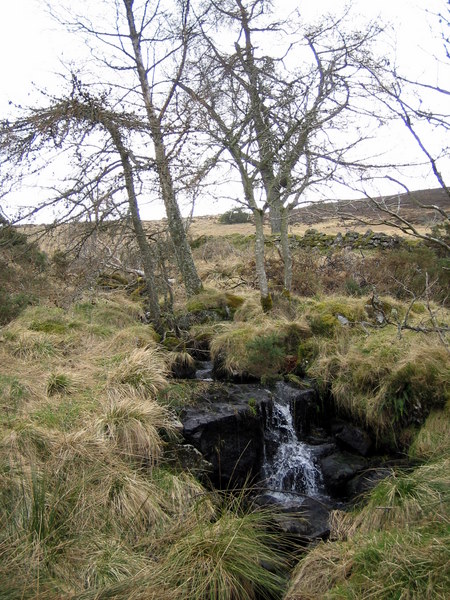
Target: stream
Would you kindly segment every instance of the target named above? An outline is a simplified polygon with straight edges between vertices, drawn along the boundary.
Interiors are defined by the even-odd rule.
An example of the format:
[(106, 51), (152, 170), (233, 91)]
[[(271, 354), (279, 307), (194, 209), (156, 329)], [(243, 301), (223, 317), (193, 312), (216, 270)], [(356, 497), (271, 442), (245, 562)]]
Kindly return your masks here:
[(276, 500), (282, 503), (296, 495), (301, 495), (309, 497), (318, 497), (323, 495), (323, 479), (314, 454), (314, 448), (299, 439), (294, 424), (289, 393), (290, 389), (282, 384), (277, 384), (273, 398), (273, 404), (271, 414), (266, 418), (265, 429), (264, 459), (261, 471), (262, 484)]
[[(298, 391), (287, 384), (278, 382), (272, 390), (265, 390), (271, 397), (271, 403), (270, 410), (265, 411), (264, 422), (264, 434), (263, 457), (258, 488), (266, 501), (283, 506), (299, 506), (303, 504), (305, 498), (327, 500), (322, 475), (319, 464), (320, 445), (311, 445), (300, 439), (299, 433), (296, 429), (293, 414), (293, 402)], [(199, 364), (196, 374), (196, 379), (204, 381), (213, 381), (213, 363), (205, 361)], [(240, 383), (233, 386), (243, 391), (251, 388), (251, 384)]]
[[(347, 503), (371, 487), (381, 478), (388, 476), (390, 472), (372, 452), (372, 442), (367, 433), (357, 426), (324, 409), (315, 389), (305, 382), (303, 387), (280, 381), (269, 389), (257, 383), (239, 383), (223, 382), (207, 390), (199, 403), (185, 407), (181, 415), (185, 443), (195, 449), (208, 465), (208, 480), (215, 488), (226, 490), (251, 486), (254, 502), (261, 506), (274, 506), (281, 530), (302, 540), (326, 539), (329, 534), (329, 513), (332, 508), (344, 508)], [(215, 382), (212, 362), (198, 362), (195, 378), (201, 382)]]

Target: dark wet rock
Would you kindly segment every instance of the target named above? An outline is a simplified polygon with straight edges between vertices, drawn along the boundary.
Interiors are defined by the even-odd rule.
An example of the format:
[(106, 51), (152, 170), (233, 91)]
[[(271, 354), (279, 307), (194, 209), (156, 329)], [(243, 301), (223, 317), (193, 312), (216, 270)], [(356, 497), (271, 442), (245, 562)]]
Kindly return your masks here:
[(295, 428), (299, 436), (303, 438), (309, 434), (314, 426), (320, 422), (320, 405), (317, 391), (311, 387), (300, 388), (291, 384), (283, 382), (279, 382), (275, 385), (274, 394), (288, 399)]
[(372, 490), (379, 482), (388, 477), (391, 476), (393, 471), (389, 468), (385, 467), (374, 467), (359, 474), (348, 481), (345, 488), (345, 492), (348, 497), (353, 498), (360, 496)]
[(345, 487), (348, 481), (367, 468), (368, 462), (365, 458), (343, 451), (333, 453), (320, 460), (321, 467), (324, 483), (327, 490), (332, 494), (336, 496), (343, 494), (345, 495)]
[(208, 462), (197, 448), (190, 444), (180, 444), (175, 447), (177, 466), (183, 470), (188, 471), (199, 477), (203, 476), (211, 473), (213, 469), (212, 464)]
[(313, 446), (312, 451), (313, 455), (317, 458), (324, 458), (336, 452), (337, 448), (336, 444), (332, 442), (327, 442), (329, 443), (324, 443)]
[(256, 479), (260, 471), (264, 455), (264, 438), (263, 421), (261, 416), (262, 408), (270, 402), (271, 393), (257, 386), (239, 386), (228, 385), (211, 394), (208, 401), (199, 406), (185, 408), (181, 416), (184, 439), (199, 450), (203, 456), (212, 466), (211, 479), (213, 484), (220, 488), (243, 486), (246, 482)]
[(353, 424), (343, 422), (341, 427), (335, 432), (335, 437), (345, 448), (356, 452), (365, 457), (369, 455), (373, 445), (372, 440), (367, 432)]
[(171, 369), (171, 373), (170, 373), (173, 378), (182, 379), (194, 379), (196, 376), (196, 368), (195, 364), (185, 362), (181, 361), (177, 361), (172, 364)]
[(330, 533), (329, 518), (331, 507), (326, 503), (320, 499), (309, 497), (302, 497), (286, 494), (283, 499), (274, 495), (266, 494), (257, 498), (257, 503), (261, 506), (270, 506), (274, 511), (274, 523), (284, 535), (298, 542), (308, 542), (312, 540), (323, 539), (327, 539)]

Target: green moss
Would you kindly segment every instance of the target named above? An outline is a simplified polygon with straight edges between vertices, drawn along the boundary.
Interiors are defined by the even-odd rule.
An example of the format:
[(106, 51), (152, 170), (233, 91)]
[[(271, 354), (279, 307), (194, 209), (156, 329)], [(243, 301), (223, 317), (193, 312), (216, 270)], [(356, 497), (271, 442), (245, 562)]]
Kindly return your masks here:
[(32, 321), (29, 328), (34, 331), (36, 331), (53, 334), (65, 334), (68, 330), (68, 326), (65, 322), (55, 319), (48, 319), (43, 321)]
[(222, 308), (226, 306), (226, 298), (225, 293), (212, 289), (205, 289), (197, 295), (191, 297), (188, 301), (186, 307), (189, 312), (196, 312), (209, 309)]
[(227, 305), (229, 308), (235, 310), (241, 306), (244, 302), (244, 298), (240, 296), (227, 292), (226, 292), (225, 296)]
[(184, 347), (184, 343), (178, 338), (174, 335), (167, 335), (162, 342), (162, 344), (167, 350), (172, 351), (179, 350), (179, 349)]
[(273, 306), (273, 302), (271, 294), (266, 295), (268, 296), (261, 296), (261, 305), (264, 313), (270, 312)]
[(310, 316), (308, 320), (313, 334), (320, 336), (330, 337), (334, 334), (335, 330), (339, 325), (339, 321), (334, 315), (327, 313), (320, 315)]

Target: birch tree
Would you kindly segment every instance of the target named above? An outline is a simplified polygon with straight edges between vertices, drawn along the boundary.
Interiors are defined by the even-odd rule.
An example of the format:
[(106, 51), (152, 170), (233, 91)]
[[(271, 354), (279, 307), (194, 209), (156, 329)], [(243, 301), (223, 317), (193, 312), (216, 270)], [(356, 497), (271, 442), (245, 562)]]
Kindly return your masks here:
[[(136, 242), (140, 253), (145, 279), (145, 294), (151, 319), (157, 330), (162, 328), (160, 307), (155, 275), (156, 265), (140, 215), (135, 180), (135, 168), (131, 160), (137, 160), (126, 144), (125, 138), (132, 131), (141, 131), (146, 128), (135, 116), (115, 113), (107, 108), (106, 98), (95, 98), (84, 90), (79, 81), (75, 78), (72, 92), (67, 99), (53, 101), (48, 107), (35, 109), (13, 122), (4, 123), (0, 131), (0, 138), (3, 151), (7, 153), (8, 160), (20, 165), (26, 158), (34, 162), (38, 154), (49, 146), (59, 150), (75, 148), (78, 159), (78, 175), (74, 178), (78, 185), (69, 186), (53, 197), (53, 204), (64, 203), (64, 211), (66, 219), (80, 219), (95, 212), (97, 226), (101, 218), (101, 207), (93, 202), (91, 190), (106, 185), (112, 198), (119, 188), (126, 189), (127, 211), (130, 217)], [(99, 146), (95, 158), (91, 152), (86, 154), (83, 149), (91, 144)], [(114, 216), (122, 220), (124, 216), (120, 210), (116, 210)], [(109, 140), (109, 146), (99, 142), (106, 135)], [(97, 163), (98, 168), (91, 170), (92, 162)], [(118, 155), (118, 161), (111, 154), (111, 149)], [(111, 187), (114, 181), (116, 188)]]
[(94, 3), (85, 0), (81, 0), (75, 5), (64, 0), (48, 5), (56, 19), (90, 48), (91, 60), (85, 64), (77, 64), (75, 71), (93, 97), (108, 97), (109, 109), (118, 116), (122, 113), (134, 116), (147, 126), (140, 129), (140, 152), (147, 155), (147, 164), (151, 163), (150, 178), (156, 173), (155, 190), (164, 204), (170, 236), (173, 244), (175, 258), (188, 295), (196, 294), (202, 287), (193, 259), (180, 209), (178, 196), (181, 192), (174, 181), (181, 181), (178, 175), (186, 134), (189, 130), (188, 114), (181, 120), (176, 107), (177, 82), (184, 69), (191, 33), (189, 21), (190, 15), (190, 2), (186, 0), (174, 3), (169, 1), (154, 3), (149, 0), (100, 0)]
[[(368, 138), (360, 120), (371, 118), (361, 109), (371, 75), (366, 66), (377, 67), (371, 53), (371, 44), (381, 31), (376, 25), (369, 26), (363, 33), (347, 30), (344, 16), (340, 18), (324, 17), (318, 25), (306, 26), (298, 14), (292, 15), (289, 21), (278, 22), (270, 15), (269, 4), (263, 0), (229, 0), (219, 3), (212, 0), (207, 15), (199, 15), (203, 46), (182, 85), (203, 111), (205, 130), (215, 143), (224, 145), (240, 176), (244, 192), (244, 202), (253, 212), (259, 241), (258, 229), (265, 212), (269, 211), (272, 233), (279, 233), (284, 264), (284, 288), (288, 294), (291, 288), (292, 266), (288, 232), (289, 213), (302, 202), (305, 190), (311, 186), (342, 180), (349, 169), (362, 169), (366, 165), (356, 149)], [(234, 34), (234, 40), (227, 44), (218, 42), (217, 23)], [(260, 279), (265, 280), (259, 265)], [(267, 295), (261, 286), (262, 298)], [(264, 263), (259, 255), (257, 262)]]

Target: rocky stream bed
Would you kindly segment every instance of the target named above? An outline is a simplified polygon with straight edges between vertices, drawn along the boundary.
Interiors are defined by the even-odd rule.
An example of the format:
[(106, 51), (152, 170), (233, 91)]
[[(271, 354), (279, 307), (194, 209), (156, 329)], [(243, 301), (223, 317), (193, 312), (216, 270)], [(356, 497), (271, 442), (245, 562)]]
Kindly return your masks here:
[[(269, 505), (275, 510), (276, 520), (281, 530), (303, 543), (329, 537), (329, 514), (332, 509), (349, 506), (380, 479), (390, 474), (389, 461), (377, 452), (373, 441), (365, 430), (337, 416), (324, 399), (320, 398), (312, 383), (305, 383), (300, 387), (280, 381), (270, 388), (254, 383), (224, 383), (212, 387), (199, 404), (182, 409), (181, 418), (186, 449), (191, 448), (200, 456), (211, 483), (217, 488), (231, 490), (251, 486), (254, 502), (263, 506)], [(196, 378), (212, 382), (213, 370), (211, 362), (198, 363)]]

